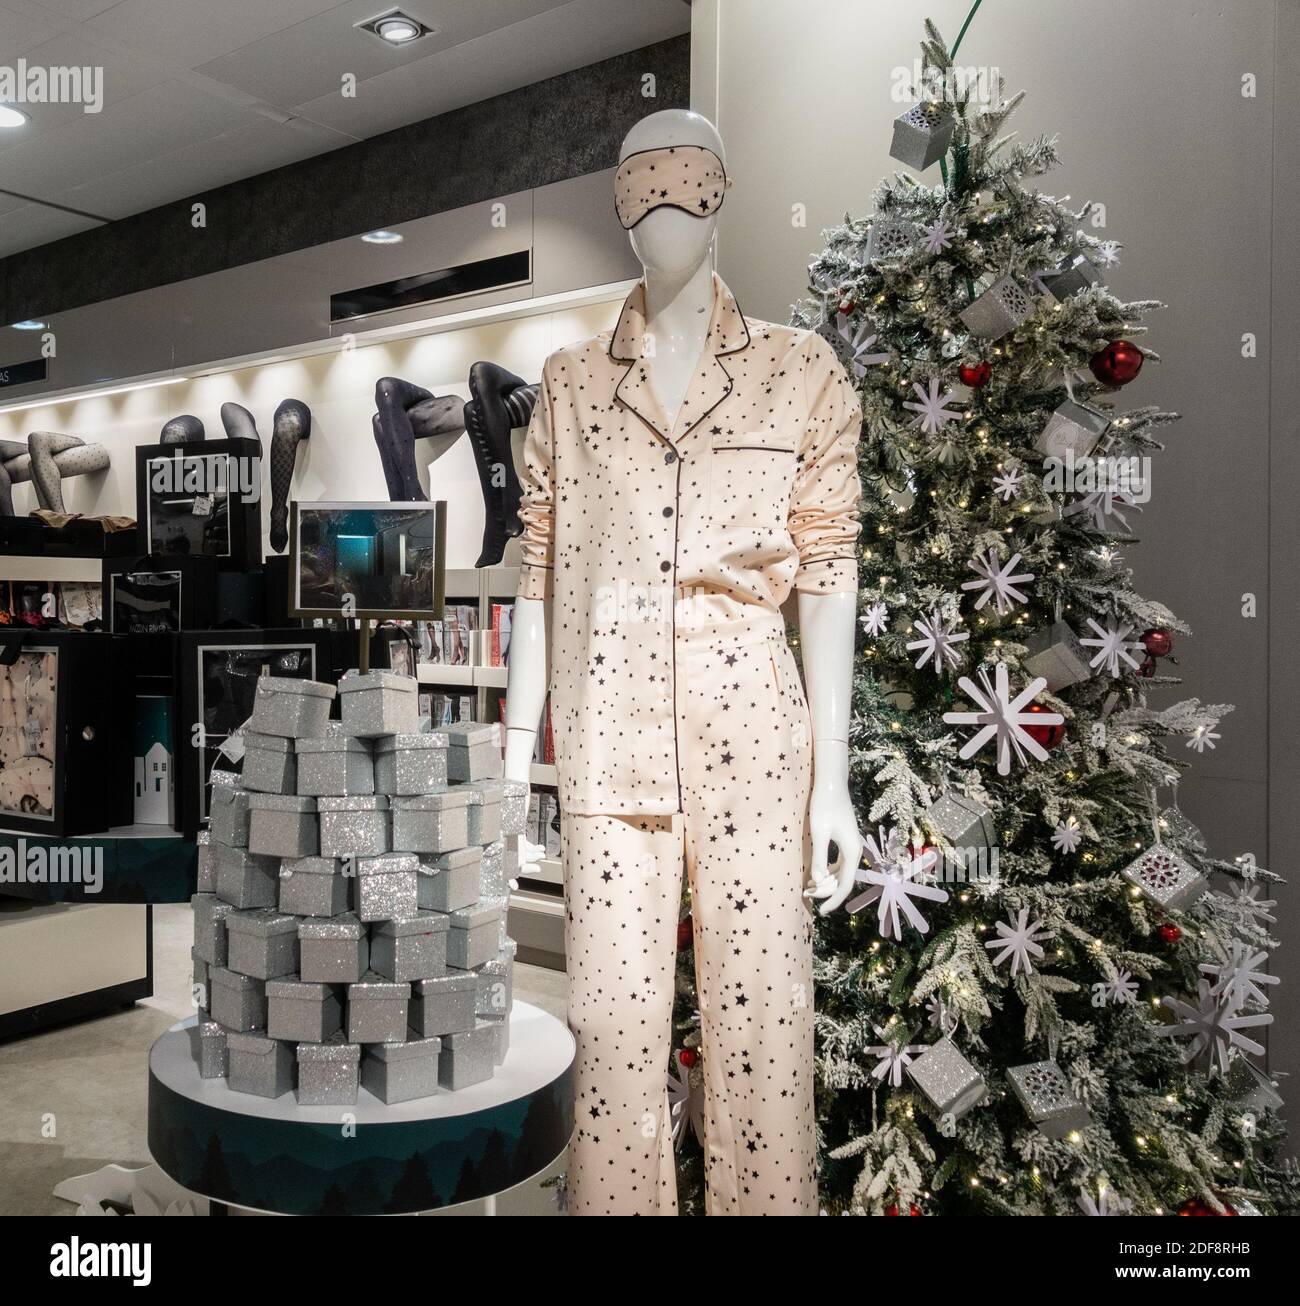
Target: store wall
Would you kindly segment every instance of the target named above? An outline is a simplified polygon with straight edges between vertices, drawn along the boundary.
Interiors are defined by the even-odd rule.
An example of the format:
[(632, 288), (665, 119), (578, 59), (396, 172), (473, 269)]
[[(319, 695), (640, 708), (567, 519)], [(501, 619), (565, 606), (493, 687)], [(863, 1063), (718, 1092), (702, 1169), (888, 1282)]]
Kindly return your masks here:
[[(1277, 394), (1294, 368), (1272, 342), (1293, 339), (1293, 277), (1280, 276), (1279, 332), (1270, 333), (1271, 243), (1294, 235), (1294, 129), (1274, 120), (1275, 54), (1295, 70), (1295, 6), (1262, 0), (1207, 7), (1192, 0), (1095, 0), (1087, 5), (997, 0), (980, 8), (962, 45), (959, 64), (1001, 68), (1010, 89), (1029, 93), (1010, 125), (1025, 135), (1058, 133), (1065, 166), (1042, 183), (1051, 192), (1106, 203), (1106, 234), (1125, 243), (1124, 262), (1110, 279), (1119, 295), (1162, 298), (1170, 307), (1153, 318), (1149, 344), (1164, 356), (1125, 395), (1134, 404), (1156, 403), (1183, 413), (1154, 469), (1153, 499), (1137, 523), (1144, 542), (1126, 551), (1141, 590), (1170, 604), (1195, 630), (1178, 648), (1185, 693), (1236, 705), (1216, 751), (1195, 758), (1180, 798), (1220, 856), (1250, 852), (1282, 873), (1298, 840), (1294, 744), (1277, 737), (1270, 770), (1270, 724), (1295, 717), (1296, 641), (1294, 531), (1278, 536), (1270, 573), (1270, 492), (1279, 521), (1295, 518), (1285, 485), (1269, 478), (1293, 456), (1295, 407)], [(927, 14), (951, 43), (970, 7), (969, 0), (930, 0), (923, 6), (884, 0), (694, 0), (691, 103), (721, 128), (735, 184), (721, 213), (719, 267), (747, 313), (782, 320), (805, 289), (805, 269), (824, 227), (869, 209), (873, 188), (898, 166), (888, 156), (892, 118), (906, 107), (890, 97), (900, 68), (911, 68)], [(1300, 936), (1294, 890), (1282, 890), (1282, 988), (1272, 1040), (1273, 1063), (1300, 1084)], [(1258, 357), (1241, 357), (1245, 332), (1258, 335)], [(1259, 616), (1242, 618), (1246, 594), (1258, 596)], [(1254, 97), (1241, 93), (1247, 75), (1258, 80)], [(795, 225), (796, 205), (806, 209), (806, 226)], [(1281, 420), (1270, 430), (1270, 402)], [(923, 180), (937, 185), (937, 166)]]

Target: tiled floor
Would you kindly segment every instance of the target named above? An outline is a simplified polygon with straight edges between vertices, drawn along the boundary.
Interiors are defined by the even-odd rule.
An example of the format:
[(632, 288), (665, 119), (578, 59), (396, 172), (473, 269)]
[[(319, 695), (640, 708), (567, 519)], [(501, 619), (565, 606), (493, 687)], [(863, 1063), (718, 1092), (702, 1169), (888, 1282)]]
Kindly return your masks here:
[[(67, 1214), (73, 1208), (52, 1196), (53, 1186), (67, 1177), (92, 1171), (111, 1161), (130, 1167), (149, 1164), (146, 1142), (147, 1053), (153, 1041), (178, 1019), (193, 1014), (189, 999), (192, 920), (189, 905), (154, 908), (154, 997), (122, 1011), (0, 1044), (0, 1215)], [(564, 1018), (564, 975), (560, 972), (520, 963), (515, 975), (515, 996)], [(499, 1198), (498, 1211), (513, 1214), (553, 1214), (555, 1208), (548, 1192), (529, 1184)], [(481, 1214), (476, 1203), (446, 1214)]]

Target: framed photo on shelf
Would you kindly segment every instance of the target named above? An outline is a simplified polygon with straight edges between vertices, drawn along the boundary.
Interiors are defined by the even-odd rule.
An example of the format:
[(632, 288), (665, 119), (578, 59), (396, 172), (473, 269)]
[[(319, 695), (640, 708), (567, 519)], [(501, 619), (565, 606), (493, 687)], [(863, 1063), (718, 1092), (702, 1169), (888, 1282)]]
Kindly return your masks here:
[(134, 561), (116, 559), (103, 561), (102, 584), (105, 625), (114, 633), (149, 635), (207, 628), (213, 624), (217, 573), (215, 560), (201, 555), (154, 555)]

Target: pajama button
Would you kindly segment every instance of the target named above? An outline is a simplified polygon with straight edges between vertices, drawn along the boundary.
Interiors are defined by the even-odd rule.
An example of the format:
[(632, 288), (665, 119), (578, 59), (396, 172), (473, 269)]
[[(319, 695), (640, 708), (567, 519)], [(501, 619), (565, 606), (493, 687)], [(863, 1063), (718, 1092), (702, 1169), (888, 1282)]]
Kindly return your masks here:
[(666, 452), (664, 460), (666, 464), (670, 465), (676, 462), (678, 456), (676, 452), (672, 450)]
[(671, 506), (663, 508), (663, 516), (666, 518), (673, 516), (674, 510)]
[(671, 562), (667, 560), (661, 561), (660, 568), (661, 572), (668, 572), (671, 568)]

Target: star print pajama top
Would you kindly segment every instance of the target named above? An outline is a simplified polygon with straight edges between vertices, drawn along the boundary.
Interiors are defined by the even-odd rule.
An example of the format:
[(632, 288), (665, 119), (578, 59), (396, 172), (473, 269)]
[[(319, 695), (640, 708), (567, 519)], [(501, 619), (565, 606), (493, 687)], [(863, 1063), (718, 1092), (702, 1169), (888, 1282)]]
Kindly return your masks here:
[[(673, 1213), (673, 1130), (702, 1122), (711, 1214), (815, 1213), (810, 920), (802, 899), (812, 740), (807, 708), (779, 609), (792, 590), (827, 593), (856, 590), (859, 483), (855, 452), (862, 418), (854, 390), (828, 346), (814, 333), (748, 320), (716, 275), (706, 345), (675, 421), (669, 422), (652, 388), (642, 286), (633, 289), (613, 330), (550, 356), (526, 443), (520, 597), (551, 600), (551, 704), (564, 835), (570, 1023), (577, 1039), (577, 1125), (569, 1167), (570, 1211), (590, 1214)], [(667, 1086), (682, 866), (691, 884), (691, 925), (701, 1020), (702, 1102), (668, 1104)]]

